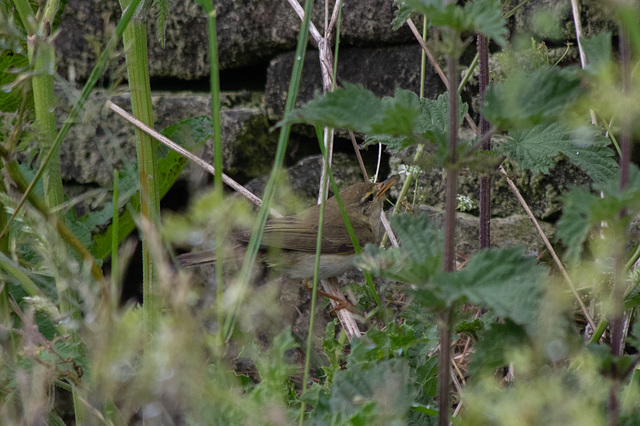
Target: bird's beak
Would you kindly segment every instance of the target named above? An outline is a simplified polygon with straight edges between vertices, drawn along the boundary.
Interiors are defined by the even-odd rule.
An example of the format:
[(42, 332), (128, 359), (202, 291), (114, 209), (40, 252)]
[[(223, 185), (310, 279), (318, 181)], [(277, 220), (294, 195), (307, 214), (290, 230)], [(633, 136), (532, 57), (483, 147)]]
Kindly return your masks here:
[(399, 180), (398, 176), (396, 175), (392, 175), (384, 181), (377, 184), (378, 188), (377, 187), (378, 190), (376, 194), (377, 198), (380, 198), (384, 196), (388, 189), (398, 182)]

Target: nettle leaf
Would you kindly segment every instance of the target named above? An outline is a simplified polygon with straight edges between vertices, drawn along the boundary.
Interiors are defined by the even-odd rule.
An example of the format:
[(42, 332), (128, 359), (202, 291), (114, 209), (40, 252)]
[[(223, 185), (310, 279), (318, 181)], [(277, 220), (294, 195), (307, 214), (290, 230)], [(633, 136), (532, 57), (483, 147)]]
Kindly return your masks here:
[(589, 230), (593, 225), (593, 221), (591, 211), (594, 205), (599, 202), (599, 197), (587, 190), (579, 188), (575, 188), (567, 193), (562, 197), (563, 213), (557, 224), (557, 235), (558, 239), (562, 240), (567, 248), (565, 257), (575, 261), (580, 257), (583, 249), (582, 245), (587, 237)]
[(419, 97), (413, 92), (397, 88), (395, 97), (383, 97), (381, 105), (383, 111), (380, 122), (371, 124), (371, 132), (393, 135), (410, 135), (414, 133), (414, 130), (416, 118), (419, 114), (420, 102)]
[[(630, 219), (640, 212), (640, 173), (635, 165), (630, 167), (628, 188), (620, 192), (620, 180), (618, 176), (594, 186), (594, 190), (603, 193), (602, 198), (597, 194), (581, 188), (576, 188), (568, 192), (562, 197), (563, 209), (563, 214), (557, 225), (557, 236), (567, 247), (566, 257), (572, 261), (577, 261), (582, 253), (583, 249), (583, 244), (587, 238), (591, 229), (604, 221), (624, 228)], [(619, 213), (623, 208), (627, 208), (628, 214), (624, 219), (619, 217)]]
[(528, 128), (545, 121), (556, 121), (569, 108), (575, 103), (579, 94), (579, 77), (573, 68), (555, 68), (544, 66), (530, 73), (517, 72), (503, 81), (490, 85), (485, 95), (483, 113), (492, 124), (501, 128)]
[(345, 83), (343, 88), (340, 88), (333, 92), (322, 94), (316, 90), (314, 98), (298, 109), (293, 110), (276, 125), (281, 126), (287, 123), (305, 123), (320, 127), (330, 127), (367, 133), (371, 131), (371, 127), (383, 119), (382, 101), (372, 92), (359, 85)]
[[(390, 152), (398, 152), (408, 147), (417, 143), (423, 143), (425, 139), (431, 141), (439, 147), (446, 147), (448, 139), (448, 119), (449, 109), (448, 92), (439, 95), (437, 99), (420, 99), (412, 92), (406, 92), (415, 97), (418, 106), (419, 114), (414, 120), (413, 135), (407, 133), (403, 136), (384, 134), (368, 134), (365, 139), (363, 146), (379, 143), (385, 144)], [(468, 105), (462, 102), (460, 96), (458, 99), (458, 119), (460, 123), (468, 111)], [(395, 98), (399, 97), (399, 93), (397, 93)], [(403, 96), (411, 97), (403, 93)]]
[(587, 65), (584, 69), (592, 74), (598, 74), (611, 63), (612, 51), (611, 42), (612, 44), (612, 36), (611, 32), (605, 32), (589, 38), (582, 37), (580, 40), (587, 59)]
[(505, 36), (509, 33), (506, 27), (506, 21), (503, 17), (500, 2), (493, 0), (478, 0), (468, 3), (463, 7), (453, 4), (449, 4), (442, 0), (405, 0), (406, 5), (427, 16), (428, 20), (434, 25), (439, 26), (447, 26), (459, 32), (466, 31), (472, 31), (484, 34), (488, 37), (493, 38), (495, 42), (501, 46), (506, 46), (506, 40)]
[(540, 301), (543, 295), (542, 279), (546, 272), (542, 267), (538, 266), (535, 258), (525, 256), (522, 248), (511, 248), (507, 249), (494, 249), (481, 251), (471, 258), (464, 269), (451, 273), (442, 272), (433, 277), (430, 285), (436, 294), (444, 299), (450, 304), (463, 300), (493, 310), (496, 315), (505, 318), (509, 318), (516, 323), (527, 326), (531, 324), (537, 314)]
[(507, 22), (502, 15), (502, 7), (499, 1), (490, 0), (480, 1), (477, 0), (472, 2), (468, 2), (464, 8), (473, 30), (493, 39), (493, 41), (504, 48), (507, 42), (506, 37), (508, 33), (506, 26)]
[(407, 214), (401, 214), (392, 217), (391, 222), (401, 246), (384, 250), (372, 245), (367, 245), (362, 254), (356, 260), (356, 265), (360, 268), (373, 274), (382, 276), (399, 281), (414, 284), (422, 284), (427, 282), (435, 273), (441, 269), (442, 259), (442, 237), (440, 228), (425, 216), (415, 216)]
[[(446, 144), (448, 139), (449, 107), (449, 94), (446, 92), (438, 96), (437, 100), (426, 99), (422, 99), (420, 105), (420, 114), (416, 128), (416, 131), (424, 137), (436, 143), (442, 143)], [(458, 95), (458, 123), (462, 122), (468, 110), (468, 105), (462, 101)]]
[(507, 355), (510, 350), (524, 346), (528, 341), (527, 335), (523, 327), (507, 320), (503, 323), (494, 323), (479, 341), (475, 345), (476, 350), (470, 367), (471, 377), (477, 376), (482, 371), (492, 372), (499, 367), (509, 364)]
[(343, 424), (404, 424), (406, 414), (415, 398), (415, 394), (409, 377), (410, 371), (406, 361), (397, 359), (382, 361), (371, 366), (367, 365), (355, 365), (338, 373), (335, 378), (331, 390), (330, 407), (335, 419), (337, 415), (343, 415)]
[(576, 129), (569, 134), (570, 145), (563, 148), (561, 152), (568, 157), (571, 163), (579, 167), (589, 175), (595, 183), (601, 183), (613, 178), (619, 173), (619, 166), (614, 158), (615, 152), (610, 146), (610, 140), (599, 133), (598, 129), (592, 126), (584, 126)]
[(510, 142), (499, 145), (495, 148), (519, 164), (519, 168), (531, 170), (534, 174), (542, 173), (547, 174), (551, 168), (555, 166), (555, 158), (560, 154), (566, 155), (572, 163), (586, 172), (597, 183), (613, 178), (617, 174), (618, 166), (613, 158), (614, 152), (609, 146), (609, 140), (598, 134), (596, 127), (586, 126), (570, 131), (558, 123), (550, 124), (542, 124), (526, 129), (516, 130), (509, 132)]
[(399, 7), (396, 11), (396, 15), (392, 22), (392, 30), (396, 31), (409, 19), (414, 11), (412, 8), (400, 1), (393, 2)]
[[(25, 56), (19, 55), (9, 51), (4, 51), (0, 56), (0, 89), (0, 112), (10, 112), (17, 111), (22, 100), (22, 96), (25, 96), (21, 90), (12, 84), (19, 75), (18, 71), (23, 70), (27, 70), (28, 64), (28, 60)], [(33, 96), (30, 92), (28, 96)]]

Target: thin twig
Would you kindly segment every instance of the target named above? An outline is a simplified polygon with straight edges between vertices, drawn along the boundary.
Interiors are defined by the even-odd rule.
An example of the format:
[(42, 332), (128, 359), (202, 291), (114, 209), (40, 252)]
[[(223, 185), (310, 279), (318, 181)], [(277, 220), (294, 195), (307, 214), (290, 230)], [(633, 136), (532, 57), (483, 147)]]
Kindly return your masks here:
[[(309, 30), (310, 34), (318, 46), (324, 41), (320, 33), (314, 24), (310, 20), (309, 26), (310, 24)], [(295, 0), (288, 0), (288, 2), (297, 14), (302, 21), (304, 20), (304, 10), (299, 3)]]
[[(581, 64), (582, 69), (585, 69), (587, 65), (587, 60), (586, 55), (583, 48), (581, 40), (583, 36), (581, 23), (578, 4), (578, 0), (571, 0), (572, 12), (576, 33), (576, 36)], [(597, 124), (596, 116), (594, 110), (590, 108), (590, 115), (592, 124), (595, 125)]]
[(355, 135), (353, 131), (349, 130), (349, 135), (353, 145), (354, 151), (356, 153), (356, 157), (360, 166), (361, 171), (363, 175), (365, 181), (368, 182), (369, 180), (368, 174), (365, 166), (356, 140)]
[(381, 211), (381, 215), (380, 217), (387, 236), (388, 236), (391, 243), (394, 247), (399, 247), (399, 245), (396, 237), (391, 227), (386, 215), (384, 211)]
[[(213, 166), (190, 152), (163, 135), (141, 122), (111, 101), (107, 101), (107, 106), (113, 111), (153, 138), (185, 157), (194, 162), (212, 175), (216, 174)], [(225, 174), (222, 175), (224, 183), (243, 195), (250, 201), (257, 206), (261, 206), (262, 200)], [(282, 215), (271, 208), (271, 215), (275, 217), (282, 217)]]
[(504, 175), (509, 186), (533, 223), (555, 262), (557, 266), (567, 283), (574, 296), (578, 302), (583, 313), (593, 330), (597, 328), (595, 323), (588, 311), (588, 310), (577, 291), (571, 279), (563, 265), (532, 212), (513, 181), (509, 177), (502, 164), (499, 168), (500, 173)]
[[(353, 337), (360, 337), (362, 333), (359, 328), (352, 313), (347, 309), (344, 308), (339, 301), (332, 298), (329, 298), (330, 302), (333, 307), (338, 309), (335, 312), (346, 334), (349, 341), (351, 341)], [(332, 277), (327, 279), (321, 280), (321, 283), (325, 292), (339, 299), (347, 300), (341, 290), (339, 283), (335, 277)]]

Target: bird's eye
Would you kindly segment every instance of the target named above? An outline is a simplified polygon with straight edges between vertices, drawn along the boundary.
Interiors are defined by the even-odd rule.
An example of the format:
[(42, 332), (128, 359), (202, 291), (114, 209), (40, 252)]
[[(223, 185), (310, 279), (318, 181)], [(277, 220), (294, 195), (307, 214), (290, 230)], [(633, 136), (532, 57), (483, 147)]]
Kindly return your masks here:
[(370, 201), (369, 202), (373, 201), (374, 197), (374, 193), (369, 194), (366, 198), (366, 201)]

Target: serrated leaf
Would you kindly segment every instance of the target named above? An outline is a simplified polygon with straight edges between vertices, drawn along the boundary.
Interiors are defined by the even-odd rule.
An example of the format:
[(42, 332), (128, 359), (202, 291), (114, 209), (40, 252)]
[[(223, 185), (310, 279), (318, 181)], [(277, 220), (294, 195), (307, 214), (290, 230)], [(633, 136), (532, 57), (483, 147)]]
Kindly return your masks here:
[(414, 10), (402, 2), (397, 1), (393, 3), (399, 6), (395, 13), (395, 17), (392, 22), (392, 30), (396, 31), (409, 19)]
[[(17, 70), (28, 67), (28, 59), (24, 56), (15, 54), (9, 51), (5, 51), (0, 57), (0, 89), (0, 111), (5, 112), (12, 112), (17, 111), (24, 95), (23, 91), (16, 87), (14, 87), (7, 92), (18, 75)], [(28, 96), (32, 97), (31, 91)]]
[(544, 269), (537, 265), (535, 258), (525, 256), (522, 248), (511, 248), (509, 249), (494, 249), (481, 251), (471, 258), (464, 269), (451, 273), (442, 272), (434, 276), (428, 287), (450, 304), (463, 300), (493, 310), (495, 314), (504, 318), (508, 318), (521, 325), (531, 325), (538, 311), (538, 306), (543, 294), (541, 280), (545, 273)]
[(371, 126), (382, 120), (382, 101), (375, 94), (359, 85), (345, 83), (343, 88), (324, 94), (316, 91), (314, 98), (300, 108), (293, 111), (276, 125), (281, 126), (286, 123), (305, 123), (320, 127), (330, 127), (367, 133), (371, 130)]
[(502, 7), (499, 1), (491, 0), (477, 0), (472, 2), (468, 2), (464, 8), (470, 22), (471, 29), (488, 37), (502, 47), (506, 46), (506, 36), (508, 33), (506, 26), (507, 22), (502, 15)]
[(564, 244), (568, 248), (565, 257), (569, 259), (576, 260), (580, 257), (583, 249), (582, 245), (585, 240), (592, 225), (591, 210), (594, 205), (599, 202), (599, 198), (588, 191), (580, 188), (575, 188), (567, 193), (562, 197), (563, 207), (563, 213), (557, 225), (557, 236)]
[(405, 0), (407, 5), (419, 12), (425, 15), (432, 24), (438, 26), (447, 26), (459, 32), (466, 31), (474, 31), (485, 35), (488, 37), (493, 38), (495, 42), (501, 46), (506, 45), (506, 40), (505, 36), (509, 33), (506, 27), (506, 21), (502, 16), (502, 11), (500, 2), (493, 0), (477, 0), (472, 2), (468, 2), (464, 7), (459, 6), (454, 3), (450, 4), (440, 0)]
[(494, 323), (479, 341), (475, 345), (476, 351), (470, 366), (470, 370), (472, 377), (483, 371), (493, 372), (496, 369), (508, 363), (507, 358), (507, 353), (515, 348), (522, 347), (527, 341), (527, 335), (523, 327), (507, 320), (503, 323)]
[(572, 68), (561, 69), (544, 66), (530, 73), (517, 72), (503, 81), (490, 85), (485, 95), (483, 112), (489, 121), (494, 125), (501, 128), (528, 128), (546, 121), (554, 121), (576, 102), (579, 92), (579, 78)]
[[(576, 188), (568, 192), (562, 197), (563, 207), (563, 214), (557, 225), (557, 236), (567, 247), (566, 257), (573, 261), (577, 261), (582, 253), (583, 245), (589, 233), (590, 229), (604, 221), (624, 228), (631, 217), (633, 217), (640, 212), (640, 172), (636, 166), (632, 165), (629, 172), (629, 182), (625, 191), (620, 191), (620, 180), (619, 176), (593, 186), (594, 190), (603, 192), (603, 197), (580, 188)], [(619, 212), (623, 209), (627, 209), (628, 215), (624, 218), (619, 217)]]
[[(448, 91), (443, 94), (439, 95), (437, 99), (419, 99), (415, 96), (418, 103), (419, 115), (415, 118), (414, 135), (408, 133), (403, 136), (395, 136), (387, 134), (368, 134), (365, 139), (363, 146), (379, 143), (385, 144), (390, 152), (398, 152), (416, 143), (422, 143), (425, 139), (431, 141), (440, 148), (447, 146), (448, 138), (448, 124), (449, 110)], [(461, 122), (468, 110), (468, 105), (462, 102), (460, 96), (458, 99), (458, 120)], [(400, 93), (396, 93), (396, 97), (399, 97)]]
[(357, 423), (345, 422), (349, 424), (404, 424), (404, 418), (413, 401), (415, 395), (409, 384), (409, 368), (403, 360), (391, 359), (375, 364), (369, 368), (357, 365), (338, 373), (333, 383), (330, 404), (332, 413), (341, 414), (348, 419), (356, 418), (361, 421)]
[(564, 147), (561, 152), (568, 157), (571, 163), (579, 167), (589, 175), (595, 183), (600, 183), (613, 178), (619, 173), (619, 166), (614, 158), (615, 152), (611, 149), (609, 139), (603, 136), (592, 126), (587, 127), (585, 126), (574, 130), (568, 136), (570, 144)]
[(166, 47), (165, 46), (166, 38), (166, 33), (167, 19), (169, 15), (169, 0), (154, 0), (152, 6), (154, 8), (157, 10), (156, 25), (156, 36), (162, 48)]
[(400, 246), (387, 249), (381, 249), (372, 245), (367, 245), (361, 256), (356, 259), (356, 265), (365, 271), (399, 281), (415, 284), (425, 283), (441, 268), (442, 256), (442, 238), (440, 228), (425, 216), (414, 216), (407, 214), (402, 214), (391, 217), (392, 228), (396, 231)]
[(588, 38), (580, 37), (581, 45), (586, 55), (587, 63), (585, 70), (592, 74), (598, 74), (611, 63), (612, 53), (611, 41), (612, 32), (605, 32)]
[(526, 129), (516, 130), (509, 132), (509, 142), (495, 148), (517, 163), (521, 169), (531, 170), (533, 174), (542, 173), (547, 174), (555, 164), (555, 158), (560, 154), (566, 155), (571, 163), (581, 168), (597, 183), (613, 178), (619, 169), (613, 158), (614, 152), (609, 146), (609, 140), (599, 135), (596, 128), (587, 126), (571, 131), (557, 123), (542, 124)]

